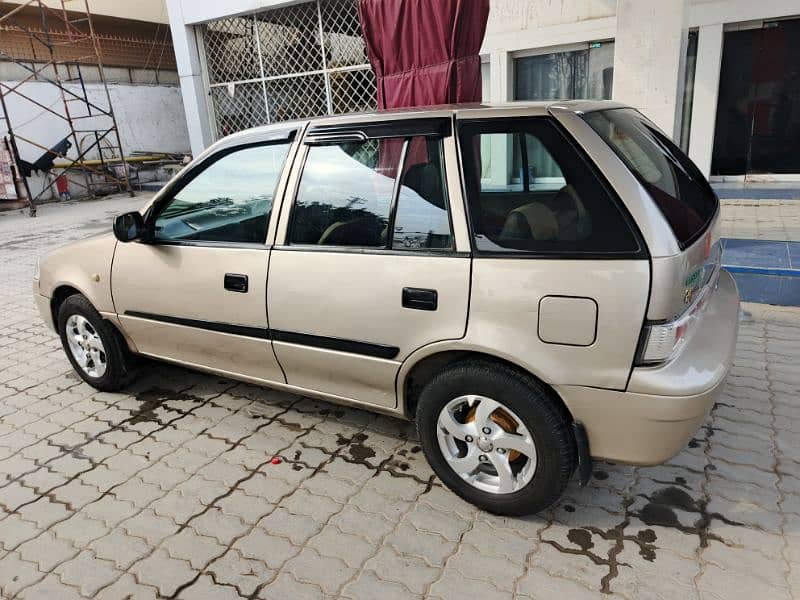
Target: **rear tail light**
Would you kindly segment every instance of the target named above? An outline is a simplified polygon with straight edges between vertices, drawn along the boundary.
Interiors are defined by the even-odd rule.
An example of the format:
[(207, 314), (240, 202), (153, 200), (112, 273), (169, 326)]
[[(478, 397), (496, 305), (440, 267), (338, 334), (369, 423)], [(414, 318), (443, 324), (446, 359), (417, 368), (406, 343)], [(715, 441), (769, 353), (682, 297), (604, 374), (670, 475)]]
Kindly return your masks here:
[(663, 323), (646, 323), (643, 329), (639, 344), (636, 363), (637, 366), (650, 366), (669, 361), (677, 354), (690, 336), (698, 319), (713, 286), (707, 286), (693, 304), (679, 317), (672, 321)]
[(645, 326), (640, 344), (640, 351), (637, 365), (652, 365), (668, 361), (677, 353), (684, 342), (689, 328), (689, 322), (683, 318), (676, 321), (662, 324), (651, 324)]

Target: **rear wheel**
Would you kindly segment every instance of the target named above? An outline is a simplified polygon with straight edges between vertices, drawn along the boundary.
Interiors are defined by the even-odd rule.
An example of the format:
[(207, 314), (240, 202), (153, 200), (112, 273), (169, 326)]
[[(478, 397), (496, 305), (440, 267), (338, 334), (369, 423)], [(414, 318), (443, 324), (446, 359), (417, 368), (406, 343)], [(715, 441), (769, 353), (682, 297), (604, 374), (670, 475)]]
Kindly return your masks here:
[(417, 413), (417, 425), (427, 459), (438, 476), (448, 487), (464, 499), (489, 512), (506, 515), (532, 514), (546, 508), (561, 496), (576, 466), (576, 453), (568, 416), (556, 404), (550, 392), (532, 377), (503, 364), (486, 361), (473, 361), (448, 367), (428, 383), (421, 392)]
[(57, 319), (62, 345), (74, 369), (87, 383), (102, 391), (116, 391), (127, 385), (134, 377), (134, 359), (121, 337), (111, 324), (104, 320), (87, 299), (82, 295), (76, 294), (67, 298), (59, 308)]

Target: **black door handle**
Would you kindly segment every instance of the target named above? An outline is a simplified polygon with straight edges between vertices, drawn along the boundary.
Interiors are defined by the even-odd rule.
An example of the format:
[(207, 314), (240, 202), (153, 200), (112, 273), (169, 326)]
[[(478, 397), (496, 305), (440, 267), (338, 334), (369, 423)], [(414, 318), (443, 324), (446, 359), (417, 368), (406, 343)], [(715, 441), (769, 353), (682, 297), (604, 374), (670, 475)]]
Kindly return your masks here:
[(227, 290), (242, 293), (246, 293), (248, 290), (248, 276), (243, 274), (226, 273), (224, 277), (224, 288)]
[(438, 306), (438, 295), (437, 290), (405, 287), (402, 291), (402, 306), (407, 308), (421, 310), (436, 311)]

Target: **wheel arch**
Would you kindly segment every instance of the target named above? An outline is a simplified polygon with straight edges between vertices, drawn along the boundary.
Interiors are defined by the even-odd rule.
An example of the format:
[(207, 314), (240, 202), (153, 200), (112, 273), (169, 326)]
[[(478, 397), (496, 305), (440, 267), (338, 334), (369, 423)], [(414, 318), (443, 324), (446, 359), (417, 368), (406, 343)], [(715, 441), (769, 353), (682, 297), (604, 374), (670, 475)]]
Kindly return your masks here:
[(485, 350), (460, 347), (440, 348), (421, 354), (422, 350), (408, 358), (402, 366), (398, 375), (397, 389), (399, 409), (406, 418), (413, 420), (416, 412), (416, 406), (421, 389), (428, 381), (445, 367), (455, 363), (471, 360), (480, 360), (502, 364), (534, 379), (550, 392), (553, 399), (559, 409), (568, 417), (569, 421), (573, 421), (572, 413), (556, 390), (544, 380), (541, 376), (530, 369), (496, 353)]
[(86, 297), (86, 296), (82, 291), (71, 285), (63, 284), (54, 289), (50, 301), (50, 306), (52, 322), (57, 330), (58, 324), (58, 313), (63, 302), (69, 297), (76, 294), (80, 294)]
[(128, 337), (124, 333), (119, 324), (115, 318), (109, 318), (100, 311), (94, 305), (91, 298), (80, 289), (69, 284), (60, 284), (53, 290), (50, 305), (51, 316), (54, 327), (58, 332), (58, 313), (64, 301), (71, 296), (76, 295), (82, 295), (98, 312), (105, 321), (110, 324), (125, 346), (132, 352), (136, 352), (136, 348)]

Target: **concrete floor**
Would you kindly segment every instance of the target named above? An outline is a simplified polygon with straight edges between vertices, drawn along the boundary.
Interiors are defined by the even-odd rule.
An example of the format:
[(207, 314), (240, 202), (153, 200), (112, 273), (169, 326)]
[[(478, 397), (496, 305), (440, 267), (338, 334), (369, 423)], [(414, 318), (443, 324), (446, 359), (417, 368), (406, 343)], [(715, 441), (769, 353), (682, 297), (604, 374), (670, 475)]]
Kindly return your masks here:
[(800, 310), (744, 304), (735, 365), (719, 403), (687, 448), (665, 466), (645, 468), (596, 463), (592, 481), (583, 490), (573, 482), (557, 506), (533, 518), (501, 518), (478, 511), (443, 488), (424, 462), (412, 426), (396, 420), (163, 365), (151, 365), (130, 389), (118, 394), (97, 393), (74, 375), (54, 334), (44, 327), (33, 305), (30, 286), (37, 254), (55, 245), (109, 229), (111, 216), (140, 205), (143, 197), (42, 207), (37, 220), (10, 213), (0, 214), (0, 470), (0, 598), (306, 598), (505, 598), (598, 597), (604, 594), (628, 598), (797, 598), (800, 580)]

